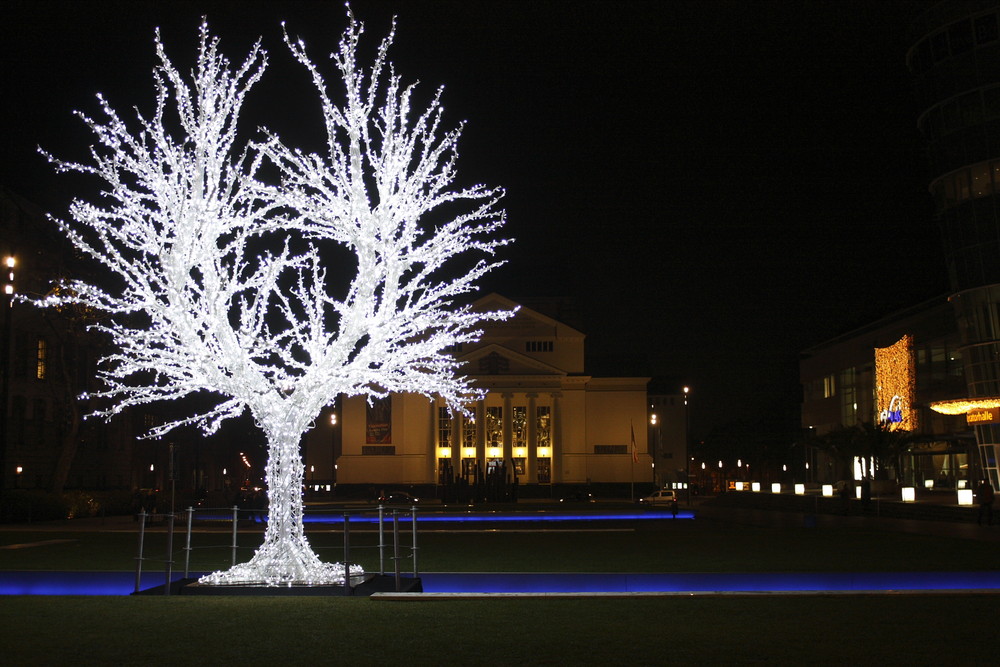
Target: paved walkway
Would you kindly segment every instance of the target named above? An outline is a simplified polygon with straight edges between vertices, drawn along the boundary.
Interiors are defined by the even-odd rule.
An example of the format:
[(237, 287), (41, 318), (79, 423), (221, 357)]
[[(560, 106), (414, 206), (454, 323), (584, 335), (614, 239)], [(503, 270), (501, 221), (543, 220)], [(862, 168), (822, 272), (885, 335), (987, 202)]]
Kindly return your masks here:
[(817, 528), (842, 526), (875, 528), (883, 530), (995, 542), (1000, 542), (1000, 512), (995, 512), (993, 526), (982, 526), (972, 523), (931, 520), (890, 518), (861, 515), (810, 514), (786, 511), (717, 507), (707, 504), (695, 505), (696, 517), (709, 520), (763, 526), (786, 527), (797, 527), (807, 525), (807, 520), (814, 521)]

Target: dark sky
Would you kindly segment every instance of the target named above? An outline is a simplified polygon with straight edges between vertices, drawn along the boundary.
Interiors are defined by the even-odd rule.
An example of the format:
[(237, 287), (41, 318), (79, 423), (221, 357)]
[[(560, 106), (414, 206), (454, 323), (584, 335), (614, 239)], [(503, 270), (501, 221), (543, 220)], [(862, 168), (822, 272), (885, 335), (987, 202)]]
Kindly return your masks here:
[[(426, 93), (443, 84), (449, 118), (469, 121), (460, 148), (460, 180), (505, 186), (509, 235), (517, 239), (505, 254), (510, 263), (488, 279), (485, 287), (513, 296), (559, 296), (575, 299), (597, 370), (609, 357), (628, 372), (670, 377), (692, 386), (695, 431), (796, 400), (798, 352), (863, 322), (946, 291), (944, 262), (932, 214), (915, 107), (904, 64), (907, 26), (931, 2), (893, 0), (657, 2), (355, 1), (352, 7), (374, 43), (398, 15), (397, 41), (390, 57), (407, 80), (419, 79)], [(308, 43), (316, 59), (335, 47), (346, 20), (342, 2), (152, 2), (59, 2), (6, 0), (2, 6), (3, 183), (57, 213), (72, 192), (34, 151), (38, 144), (63, 156), (79, 156), (91, 139), (71, 110), (95, 111), (94, 94), (102, 90), (117, 109), (150, 108), (153, 28), (160, 25), (168, 51), (180, 62), (193, 56), (199, 19), (205, 14), (231, 60), (241, 60), (256, 36), (262, 36), (272, 64), (245, 115), (247, 129), (261, 123), (307, 143), (319, 114), (313, 90), (280, 42), (280, 20)]]

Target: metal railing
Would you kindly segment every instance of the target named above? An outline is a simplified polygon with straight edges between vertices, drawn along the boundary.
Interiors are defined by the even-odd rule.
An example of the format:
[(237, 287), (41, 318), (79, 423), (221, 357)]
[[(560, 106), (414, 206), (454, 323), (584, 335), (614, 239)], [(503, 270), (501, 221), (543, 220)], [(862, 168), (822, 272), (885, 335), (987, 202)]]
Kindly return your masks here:
[[(147, 514), (144, 510), (137, 515), (138, 527), (138, 543), (135, 576), (135, 594), (142, 590), (143, 565), (147, 562), (163, 563), (164, 569), (163, 595), (170, 595), (175, 562), (173, 542), (176, 518), (181, 514), (186, 514), (185, 544), (182, 549), (184, 558), (183, 579), (190, 578), (191, 555), (197, 549), (228, 549), (231, 555), (230, 562), (235, 567), (238, 557), (239, 545), (241, 512), (244, 516), (266, 520), (257, 510), (243, 510), (235, 506), (231, 508), (188, 508), (182, 513)], [(378, 550), (379, 575), (386, 576), (386, 552), (390, 547), (396, 591), (402, 590), (402, 563), (407, 559), (412, 559), (412, 577), (418, 578), (418, 545), (417, 508), (388, 508), (380, 504), (377, 508), (377, 517), (371, 517), (371, 510), (306, 510), (306, 515), (313, 515), (307, 524), (342, 525), (343, 566), (345, 570), (344, 595), (351, 595), (353, 591), (350, 576), (352, 515), (357, 522), (377, 522), (378, 542), (374, 548)], [(195, 521), (200, 516), (201, 521), (218, 523), (228, 521), (231, 525), (231, 540), (224, 544), (193, 544)], [(148, 549), (145, 541), (147, 525), (159, 518), (166, 524), (166, 550), (162, 558), (147, 554)], [(407, 547), (403, 545), (400, 526), (401, 518), (410, 520), (411, 544)], [(391, 521), (392, 545), (386, 539), (387, 525)], [(315, 552), (337, 547), (314, 548)], [(217, 535), (222, 531), (215, 531), (209, 534)]]

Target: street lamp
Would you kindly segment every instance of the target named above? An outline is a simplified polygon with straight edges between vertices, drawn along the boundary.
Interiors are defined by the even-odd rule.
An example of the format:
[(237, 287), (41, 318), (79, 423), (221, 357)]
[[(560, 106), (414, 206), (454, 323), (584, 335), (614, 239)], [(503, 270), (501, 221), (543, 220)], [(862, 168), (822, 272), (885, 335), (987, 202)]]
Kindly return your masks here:
[(690, 436), (689, 429), (690, 425), (689, 408), (689, 400), (690, 386), (683, 386), (684, 400), (685, 427), (684, 431), (685, 457), (684, 478), (687, 498), (687, 503), (690, 507), (691, 500), (690, 483), (690, 454), (689, 450), (690, 444)]
[(649, 447), (653, 462), (653, 481), (654, 487), (659, 488), (659, 483), (656, 474), (655, 467), (657, 456), (662, 455), (659, 421), (656, 412), (650, 413), (650, 426), (652, 427), (653, 443), (651, 447)]
[(8, 255), (5, 259), (4, 263), (7, 273), (3, 288), (2, 304), (3, 314), (2, 337), (0, 341), (0, 416), (0, 477), (0, 492), (4, 489), (6, 476), (7, 464), (6, 459), (8, 435), (7, 421), (9, 397), (10, 354), (11, 344), (13, 296), (15, 292), (14, 284), (16, 260), (14, 256)]
[(16, 259), (12, 256), (6, 256), (4, 264), (8, 272), (7, 279), (4, 285), (4, 294), (9, 296), (13, 295), (15, 291), (14, 282), (15, 278), (14, 269), (16, 265)]
[(332, 474), (332, 479), (333, 489), (335, 489), (338, 481), (338, 467), (337, 462), (342, 452), (342, 445), (341, 434), (338, 428), (338, 412), (339, 406), (336, 401), (331, 407), (330, 419), (331, 433), (331, 447), (333, 467)]

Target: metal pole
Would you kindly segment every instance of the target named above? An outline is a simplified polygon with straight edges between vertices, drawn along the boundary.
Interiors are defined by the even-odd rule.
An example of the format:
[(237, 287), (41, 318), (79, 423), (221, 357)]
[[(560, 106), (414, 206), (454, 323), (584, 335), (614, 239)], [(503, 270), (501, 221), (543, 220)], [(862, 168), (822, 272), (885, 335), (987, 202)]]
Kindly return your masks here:
[(400, 560), (399, 549), (399, 528), (398, 511), (393, 509), (393, 516), (394, 560), (395, 588), (396, 592), (401, 592), (401, 576), (399, 560)]
[(349, 514), (345, 512), (343, 516), (344, 536), (344, 560), (343, 564), (344, 570), (344, 596), (351, 596), (350, 573), (350, 541)]
[(146, 513), (144, 508), (139, 512), (139, 520), (138, 553), (136, 559), (135, 593), (140, 592), (141, 582), (141, 573), (143, 556), (144, 542), (144, 532), (146, 520)]
[(378, 520), (379, 540), (379, 567), (381, 576), (385, 574), (384, 559), (384, 550), (385, 546), (384, 531), (384, 507), (380, 504), (378, 507), (379, 522)]
[(189, 506), (187, 509), (187, 530), (185, 552), (185, 560), (184, 577), (186, 580), (189, 576), (189, 568), (191, 548), (192, 521), (193, 517), (193, 508)]
[(413, 575), (415, 579), (418, 575), (418, 560), (417, 553), (418, 555), (417, 520), (417, 506), (411, 507), (412, 525), (412, 555)]
[(239, 509), (238, 506), (234, 506), (233, 509), (232, 534), (232, 560), (231, 565), (235, 567), (237, 556), (237, 541), (238, 519), (238, 513)]
[(165, 567), (165, 580), (164, 595), (170, 595), (173, 559), (172, 556), (172, 550), (175, 514), (171, 513), (168, 515), (167, 532), (167, 541)]

